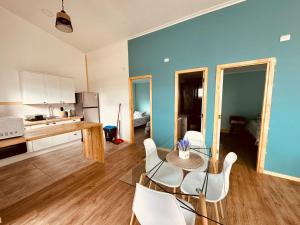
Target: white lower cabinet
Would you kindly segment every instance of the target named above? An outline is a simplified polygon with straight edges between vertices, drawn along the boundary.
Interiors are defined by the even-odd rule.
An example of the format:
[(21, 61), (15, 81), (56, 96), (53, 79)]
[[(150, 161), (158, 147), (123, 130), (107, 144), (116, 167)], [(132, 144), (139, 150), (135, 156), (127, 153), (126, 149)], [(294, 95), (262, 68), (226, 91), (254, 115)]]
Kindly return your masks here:
[[(28, 152), (32, 152), (46, 149), (52, 147), (58, 146), (66, 143), (74, 141), (81, 140), (82, 136), (82, 135), (81, 131), (76, 131), (68, 133), (67, 133), (50, 137), (37, 140), (33, 141), (27, 142), (27, 150)], [(45, 125), (40, 125), (32, 126), (28, 127), (28, 129), (32, 129), (44, 127), (49, 126), (55, 126), (55, 124), (48, 124), (50, 125), (43, 124)], [(81, 121), (79, 120), (67, 120), (69, 121), (64, 121), (56, 122), (56, 125)]]
[(82, 134), (81, 131), (77, 131), (69, 133), (70, 137), (70, 141), (74, 141), (79, 140), (82, 138)]
[(53, 146), (60, 145), (66, 143), (70, 141), (70, 134), (68, 133), (64, 134), (58, 135), (52, 137), (52, 144)]
[(52, 146), (53, 146), (53, 138), (51, 137), (47, 138), (45, 138), (33, 141), (32, 143), (33, 149), (33, 151), (37, 151), (48, 148)]

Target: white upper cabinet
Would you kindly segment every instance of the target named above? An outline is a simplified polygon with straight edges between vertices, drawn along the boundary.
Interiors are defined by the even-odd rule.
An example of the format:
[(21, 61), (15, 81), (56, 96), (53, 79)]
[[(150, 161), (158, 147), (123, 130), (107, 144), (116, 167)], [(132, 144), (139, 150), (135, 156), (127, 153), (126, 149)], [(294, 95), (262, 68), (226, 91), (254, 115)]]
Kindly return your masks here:
[(44, 81), (44, 76), (45, 75), (36, 73), (28, 72), (25, 71), (21, 73), (21, 78), (22, 98), (23, 104), (45, 104), (46, 102), (45, 90)]
[(75, 93), (74, 82), (72, 78), (61, 77), (30, 72), (25, 71), (22, 72), (20, 77), (22, 92), (22, 98), (23, 104), (46, 104), (67, 103), (75, 103)]
[(46, 96), (46, 102), (49, 104), (55, 103), (59, 103), (61, 100), (60, 82), (60, 78), (56, 76), (46, 75), (44, 75), (45, 86)]
[(62, 103), (75, 103), (75, 89), (73, 79), (71, 78), (60, 77), (60, 81), (61, 99)]

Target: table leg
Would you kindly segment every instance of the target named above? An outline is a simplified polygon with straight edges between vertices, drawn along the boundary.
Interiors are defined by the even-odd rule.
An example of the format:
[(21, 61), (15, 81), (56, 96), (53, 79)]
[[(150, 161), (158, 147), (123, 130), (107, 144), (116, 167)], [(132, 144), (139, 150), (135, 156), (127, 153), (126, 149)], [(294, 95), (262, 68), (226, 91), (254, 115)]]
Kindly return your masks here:
[[(207, 217), (207, 209), (206, 205), (205, 196), (202, 192), (199, 196), (198, 209), (200, 206), (200, 214)], [(208, 225), (208, 220), (204, 217), (202, 217), (201, 220), (202, 221), (202, 225)], [(199, 220), (198, 218), (198, 223), (196, 224), (199, 224)]]
[(84, 129), (83, 132), (83, 149), (85, 158), (90, 159), (96, 160), (97, 161), (104, 162), (104, 141), (103, 137), (102, 126), (98, 126), (100, 127), (93, 127), (88, 129)]

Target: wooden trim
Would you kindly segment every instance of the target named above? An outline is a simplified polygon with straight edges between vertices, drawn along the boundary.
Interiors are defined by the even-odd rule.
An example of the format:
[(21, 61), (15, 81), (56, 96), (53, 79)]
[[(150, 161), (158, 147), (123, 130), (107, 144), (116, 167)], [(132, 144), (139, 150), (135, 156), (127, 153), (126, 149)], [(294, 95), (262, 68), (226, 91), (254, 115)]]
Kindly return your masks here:
[(89, 82), (88, 70), (88, 66), (87, 55), (85, 55), (85, 71), (86, 81), (86, 85), (87, 91), (90, 91)]
[(130, 143), (133, 144), (134, 142), (134, 124), (133, 120), (134, 106), (133, 93), (132, 89), (133, 83), (134, 80), (145, 79), (149, 79), (150, 97), (150, 137), (153, 138), (153, 128), (152, 123), (153, 125), (152, 110), (152, 75), (141, 75), (143, 76), (139, 76), (129, 77), (128, 81), (129, 83), (129, 113), (130, 119), (129, 117), (130, 125)]
[(291, 180), (293, 181), (300, 182), (300, 178), (298, 177), (297, 177), (286, 175), (279, 173), (269, 171), (265, 170), (263, 170), (263, 174), (269, 175), (285, 179)]
[(20, 102), (0, 102), (0, 105), (8, 105), (6, 106), (13, 105), (21, 105), (24, 103)]
[(223, 128), (225, 129), (221, 129), (221, 133), (230, 133), (230, 130), (226, 128), (227, 129)]
[(262, 117), (261, 124), (260, 139), (258, 148), (257, 169), (256, 167), (257, 172), (262, 173), (264, 170), (264, 166), (266, 151), (267, 142), (270, 117), (273, 84), (275, 69), (276, 62), (276, 58), (267, 58), (265, 59), (261, 59), (249, 61), (233, 63), (225, 64), (217, 66), (216, 79), (215, 105), (214, 114), (214, 119), (213, 144), (212, 148), (213, 160), (217, 160), (219, 156), (220, 124), (219, 119), (220, 121), (219, 115), (221, 115), (223, 84), (224, 69), (231, 68), (267, 64), (266, 77), (265, 81), (264, 96), (262, 108)]
[(178, 132), (177, 134), (178, 126), (178, 108), (179, 88), (179, 76), (195, 72), (203, 72), (204, 85), (203, 88), (202, 108), (202, 112), (203, 116), (201, 126), (201, 131), (203, 135), (204, 140), (205, 140), (206, 130), (206, 122), (207, 102), (207, 97), (208, 71), (208, 67), (203, 67), (199, 68), (196, 68), (184, 70), (180, 70), (175, 72), (175, 86), (174, 105), (174, 145), (176, 145), (178, 137)]

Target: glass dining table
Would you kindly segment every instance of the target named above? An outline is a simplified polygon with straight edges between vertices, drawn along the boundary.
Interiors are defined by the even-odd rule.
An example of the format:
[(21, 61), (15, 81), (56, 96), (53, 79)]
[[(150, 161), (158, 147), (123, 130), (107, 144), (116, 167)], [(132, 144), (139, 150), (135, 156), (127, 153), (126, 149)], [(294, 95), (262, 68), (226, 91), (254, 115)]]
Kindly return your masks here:
[[(207, 188), (210, 164), (212, 157), (210, 148), (204, 148), (196, 147), (191, 146), (190, 148), (189, 159), (183, 159), (179, 157), (179, 151), (175, 149), (168, 153), (165, 158), (161, 160), (161, 161), (145, 174), (148, 179), (146, 183), (146, 187), (148, 182), (154, 183), (160, 189), (156, 189), (164, 192), (175, 195), (177, 200), (183, 205), (181, 207), (194, 213), (200, 217), (203, 225), (207, 225), (209, 221), (213, 222), (217, 224), (223, 224), (207, 216), (206, 197)], [(208, 161), (207, 167), (205, 170), (206, 175), (203, 183), (196, 189), (197, 195), (173, 192), (168, 191), (165, 187), (151, 179), (159, 170), (163, 163), (167, 162), (178, 168), (180, 168), (185, 171), (184, 175), (191, 171), (195, 171), (204, 165), (205, 161), (205, 157)], [(199, 202), (198, 201), (199, 207), (195, 210), (183, 202), (186, 197), (191, 198), (191, 197), (198, 198)], [(151, 174), (151, 176), (147, 176), (147, 174)], [(181, 195), (181, 198), (177, 197)]]

